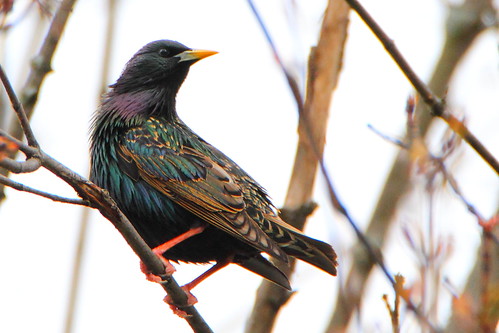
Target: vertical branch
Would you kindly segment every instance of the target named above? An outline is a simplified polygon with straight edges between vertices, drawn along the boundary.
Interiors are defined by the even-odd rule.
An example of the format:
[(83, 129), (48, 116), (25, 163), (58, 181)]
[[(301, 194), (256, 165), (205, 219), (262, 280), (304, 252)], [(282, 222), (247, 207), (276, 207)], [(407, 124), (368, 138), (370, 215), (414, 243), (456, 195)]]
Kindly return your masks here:
[[(64, 328), (64, 333), (70, 333), (74, 331), (74, 319), (77, 313), (77, 303), (81, 284), (80, 281), (81, 272), (88, 236), (88, 229), (90, 213), (88, 209), (82, 208), (79, 223), (80, 225), (76, 249), (73, 262), (72, 276), (70, 286), (70, 290), (68, 298), (68, 305), (66, 313)], [(101, 96), (105, 91), (109, 75), (112, 44), (114, 38), (116, 10), (116, 0), (107, 0), (107, 18), (106, 33), (104, 42), (102, 66), (101, 77), (101, 84), (98, 90), (97, 102)]]
[[(495, 225), (487, 232), (483, 232), (483, 239), (482, 243), (477, 251), (477, 259), (473, 268), (469, 275), (464, 289), (460, 296), (455, 298), (453, 301), (452, 313), (444, 332), (448, 333), (459, 332), (465, 333), (484, 332), (494, 332), (499, 316), (499, 264), (499, 247), (494, 238), (497, 239), (499, 235), (499, 225)], [(484, 293), (488, 294), (486, 297)]]
[[(27, 40), (31, 41), (26, 50), (26, 53), (19, 57), (21, 63), (28, 63), (32, 56), (36, 52), (36, 48), (40, 45), (40, 41), (49, 22), (46, 7), (52, 6), (54, 1), (46, 1), (42, 4), (34, 1), (30, 1), (25, 7), (22, 14), (5, 25), (0, 26), (0, 49), (2, 53), (0, 55), (0, 61), (6, 69), (9, 65), (6, 63), (7, 39), (10, 31), (15, 29), (17, 25), (21, 25), (27, 19), (30, 12), (35, 12), (37, 14), (33, 20), (30, 20), (31, 25), (29, 35)], [(3, 99), (3, 93), (0, 93), (0, 115), (0, 128), (6, 128), (12, 117), (12, 113), (7, 105), (8, 99)], [(22, 73), (20, 73), (22, 77), (26, 74), (23, 69)], [(8, 15), (6, 12), (3, 17), (6, 19)]]
[[(35, 105), (37, 101), (40, 88), (47, 74), (52, 70), (51, 65), (52, 59), (58, 45), (67, 22), (77, 0), (63, 0), (55, 13), (46, 36), (38, 54), (32, 60), (32, 67), (25, 84), (22, 90), (20, 99), (26, 111), (27, 118), (31, 117)], [(18, 138), (22, 135), (22, 131), (15, 120), (10, 123), (9, 131), (14, 137)]]
[(88, 225), (90, 213), (90, 210), (82, 207), (80, 219), (80, 226), (78, 232), (78, 236), (71, 275), (72, 273), (70, 284), (68, 299), (68, 304), (66, 308), (66, 312), (64, 326), (64, 333), (70, 333), (74, 331), (74, 320), (77, 313), (77, 302), (79, 293), (81, 277), (81, 272), (88, 231)]
[[(289, 184), (288, 191), (283, 210), (283, 218), (289, 223), (302, 230), (307, 217), (315, 206), (311, 204), (312, 193), (318, 166), (318, 157), (322, 156), (332, 93), (337, 84), (340, 72), (348, 22), (349, 8), (343, 1), (336, 1), (330, 0), (325, 13), (318, 45), (313, 49), (309, 61), (309, 76), (308, 89), (305, 104), (302, 109), (298, 100), (298, 108), (300, 112), (299, 139), (292, 176)], [(264, 280), (258, 289), (254, 307), (246, 326), (246, 332), (256, 333), (261, 332), (270, 332), (275, 322), (278, 312), (290, 297), (288, 292)], [(314, 136), (316, 151), (312, 148), (305, 125), (306, 120)], [(293, 259), (290, 266), (278, 265), (289, 277), (296, 262)], [(292, 91), (294, 86), (290, 85)]]
[[(482, 233), (482, 240), (481, 259), (482, 263), (481, 272), (481, 278), (480, 305), (478, 317), (481, 332), (488, 333), (494, 333), (497, 325), (498, 318), (497, 317), (498, 313), (492, 313), (498, 311), (497, 308), (499, 300), (493, 298), (498, 296), (494, 295), (493, 288), (497, 291), (497, 286), (491, 286), (492, 264), (492, 253), (494, 245), (492, 239), (491, 229), (487, 231), (485, 227)], [(493, 310), (495, 306), (496, 310)]]
[(0, 72), (0, 79), (11, 102), (12, 108), (16, 113), (20, 125), (20, 129), (26, 136), (29, 145), (35, 148), (39, 148), (39, 145), (29, 124), (29, 121), (23, 106), (18, 99), (10, 82), (7, 78), (6, 74), (2, 69)]

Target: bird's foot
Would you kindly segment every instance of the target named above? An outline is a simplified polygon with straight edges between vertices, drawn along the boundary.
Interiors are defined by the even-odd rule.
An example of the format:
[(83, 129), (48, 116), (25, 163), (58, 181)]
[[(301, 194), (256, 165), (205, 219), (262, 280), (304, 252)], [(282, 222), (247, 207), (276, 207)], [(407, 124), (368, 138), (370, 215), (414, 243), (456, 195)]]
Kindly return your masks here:
[[(189, 316), (186, 312), (182, 310), (175, 304), (174, 303), (172, 299), (168, 294), (164, 299), (164, 302), (167, 303), (173, 312), (175, 314), (182, 318), (185, 318)], [(187, 296), (186, 306), (191, 306), (197, 303), (198, 301), (196, 297), (191, 293), (188, 287), (189, 286), (182, 286), (181, 289), (183, 289)]]
[[(161, 276), (151, 273), (144, 263), (141, 260), (140, 264), (140, 268), (142, 272), (146, 275), (146, 279), (149, 281), (159, 283), (163, 281), (163, 279)], [(165, 270), (164, 275), (169, 276), (171, 276), (176, 270), (174, 266), (166, 259), (161, 255), (158, 255), (158, 257), (163, 263), (165, 267)]]

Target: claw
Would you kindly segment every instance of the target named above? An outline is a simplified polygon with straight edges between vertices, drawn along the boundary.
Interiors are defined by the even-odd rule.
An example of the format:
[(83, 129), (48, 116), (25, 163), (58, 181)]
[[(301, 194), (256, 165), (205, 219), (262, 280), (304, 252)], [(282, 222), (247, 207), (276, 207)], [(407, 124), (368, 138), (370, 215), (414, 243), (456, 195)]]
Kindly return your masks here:
[[(164, 297), (164, 302), (167, 303), (172, 310), (174, 314), (175, 314), (182, 318), (185, 318), (189, 316), (186, 312), (182, 310), (176, 305), (175, 305), (173, 301), (169, 295), (168, 295)], [(181, 289), (183, 289), (187, 296), (187, 299), (186, 306), (191, 306), (197, 303), (198, 301), (196, 297), (191, 293), (188, 287), (189, 286), (182, 286)]]
[[(150, 272), (149, 270), (141, 260), (140, 264), (140, 268), (142, 272), (146, 275), (147, 280), (152, 282), (159, 283), (163, 281), (161, 277)], [(166, 259), (161, 255), (158, 255), (158, 257), (163, 263), (165, 267), (165, 271), (164, 274), (168, 276), (171, 276), (176, 270), (174, 266)]]

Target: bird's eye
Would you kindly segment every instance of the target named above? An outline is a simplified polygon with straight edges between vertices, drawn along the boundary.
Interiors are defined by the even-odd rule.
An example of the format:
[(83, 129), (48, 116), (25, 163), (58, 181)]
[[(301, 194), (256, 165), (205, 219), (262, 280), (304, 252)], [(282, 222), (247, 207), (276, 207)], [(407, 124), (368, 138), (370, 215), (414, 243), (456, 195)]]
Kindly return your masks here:
[(169, 52), (165, 49), (160, 49), (158, 52), (159, 56), (163, 57), (164, 58), (168, 57), (169, 56)]

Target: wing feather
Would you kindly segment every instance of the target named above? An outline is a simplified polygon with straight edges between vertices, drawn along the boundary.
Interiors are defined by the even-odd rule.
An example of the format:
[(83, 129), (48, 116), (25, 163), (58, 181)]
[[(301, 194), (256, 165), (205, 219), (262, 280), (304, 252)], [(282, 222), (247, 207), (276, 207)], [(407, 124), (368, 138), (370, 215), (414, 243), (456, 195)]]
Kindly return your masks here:
[(157, 136), (150, 135), (142, 129), (132, 129), (126, 134), (125, 139), (118, 149), (119, 154), (128, 165), (124, 170), (131, 169), (130, 163), (134, 164), (139, 176), (154, 188), (163, 193), (182, 207), (209, 223), (258, 249), (286, 262), (288, 258), (284, 251), (262, 230), (260, 225), (246, 212), (247, 206), (241, 186), (231, 174), (224, 169), (222, 165), (191, 147), (182, 146), (178, 149), (172, 149), (172, 143), (166, 144)]

